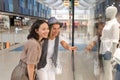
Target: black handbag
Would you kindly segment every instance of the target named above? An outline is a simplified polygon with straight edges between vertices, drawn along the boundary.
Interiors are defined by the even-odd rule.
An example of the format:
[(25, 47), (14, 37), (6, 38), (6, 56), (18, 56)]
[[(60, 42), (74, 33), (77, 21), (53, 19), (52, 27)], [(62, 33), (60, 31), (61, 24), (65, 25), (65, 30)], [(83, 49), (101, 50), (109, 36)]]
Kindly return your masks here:
[(110, 60), (112, 57), (112, 52), (108, 51), (106, 51), (104, 55), (103, 53), (103, 56), (104, 60)]

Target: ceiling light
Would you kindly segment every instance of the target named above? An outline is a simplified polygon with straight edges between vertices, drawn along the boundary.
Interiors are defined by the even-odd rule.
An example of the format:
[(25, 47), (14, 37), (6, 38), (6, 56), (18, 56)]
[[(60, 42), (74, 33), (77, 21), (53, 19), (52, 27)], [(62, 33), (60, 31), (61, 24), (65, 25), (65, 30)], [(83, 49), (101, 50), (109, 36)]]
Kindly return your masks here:
[(79, 5), (79, 1), (77, 0), (75, 0), (74, 3), (75, 6), (78, 6)]
[(64, 6), (69, 6), (69, 0), (64, 0)]
[[(70, 4), (69, 0), (64, 0), (64, 6), (70, 6)], [(79, 0), (74, 0), (74, 5), (77, 6), (79, 5)]]

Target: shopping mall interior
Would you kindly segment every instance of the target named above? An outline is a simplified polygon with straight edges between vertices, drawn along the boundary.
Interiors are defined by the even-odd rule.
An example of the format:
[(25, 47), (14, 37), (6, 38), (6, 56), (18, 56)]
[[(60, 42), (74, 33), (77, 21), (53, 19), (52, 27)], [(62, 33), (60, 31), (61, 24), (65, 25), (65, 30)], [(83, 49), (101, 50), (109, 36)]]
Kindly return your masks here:
[(97, 32), (97, 28), (96, 23), (99, 22), (104, 22), (106, 21), (106, 17), (105, 12), (106, 8), (110, 6), (115, 6), (118, 10), (117, 17), (119, 23), (120, 19), (120, 0), (0, 0), (0, 80), (10, 80), (11, 74), (14, 68), (18, 63), (20, 59), (20, 55), (23, 49), (23, 45), (26, 40), (27, 40), (27, 36), (29, 32), (30, 27), (35, 20), (39, 19), (43, 19), (47, 21), (50, 17), (56, 17), (63, 25), (61, 28), (60, 35), (66, 39), (67, 43), (71, 45), (72, 46), (77, 46), (78, 48), (75, 52), (71, 52), (65, 49), (60, 45), (59, 46), (59, 54), (60, 62), (62, 66), (62, 74), (56, 74), (56, 80), (100, 80), (100, 75), (97, 67), (98, 61), (98, 54), (99, 54), (98, 50), (98, 46), (95, 46), (91, 51), (87, 51), (86, 48), (88, 44), (92, 41), (94, 36), (96, 36)]

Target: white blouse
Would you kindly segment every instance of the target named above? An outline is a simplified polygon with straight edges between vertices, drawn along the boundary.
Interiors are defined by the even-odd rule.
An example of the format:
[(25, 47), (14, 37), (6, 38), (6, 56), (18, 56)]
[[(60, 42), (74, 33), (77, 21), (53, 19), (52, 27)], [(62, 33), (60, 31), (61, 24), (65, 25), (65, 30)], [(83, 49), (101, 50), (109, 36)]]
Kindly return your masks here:
[[(53, 67), (54, 65), (51, 58), (53, 54), (54, 50), (55, 43), (55, 39), (51, 40), (50, 38), (48, 41), (48, 48), (47, 53), (48, 51), (47, 56), (47, 60), (46, 58), (47, 62), (47, 63), (45, 67), (41, 69), (44, 70), (44, 69), (48, 70), (55, 67)], [(63, 37), (59, 36), (59, 43), (60, 45), (61, 41), (65, 41), (67, 40)], [(59, 53), (58, 52), (58, 54), (59, 54)]]
[(114, 19), (113, 19), (109, 21), (107, 21), (104, 28), (103, 29), (101, 39), (100, 52), (102, 54), (103, 54), (107, 51), (111, 51), (112, 53), (111, 49), (112, 51), (113, 43), (118, 43), (120, 30), (119, 29), (120, 25), (115, 17), (115, 19)]

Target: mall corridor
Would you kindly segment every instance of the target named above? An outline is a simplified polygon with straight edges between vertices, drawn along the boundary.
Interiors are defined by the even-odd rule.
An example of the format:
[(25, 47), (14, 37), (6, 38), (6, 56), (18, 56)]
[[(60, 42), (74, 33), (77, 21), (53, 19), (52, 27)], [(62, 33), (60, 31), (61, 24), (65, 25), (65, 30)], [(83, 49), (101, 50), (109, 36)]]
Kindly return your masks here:
[[(28, 34), (29, 34), (30, 28), (35, 21), (38, 20), (44, 20), (48, 22), (51, 17), (55, 17), (57, 19), (57, 23), (61, 26), (57, 29), (52, 28), (50, 34), (51, 32), (53, 36), (55, 32), (55, 30), (58, 31), (59, 36), (63, 38), (69, 45), (73, 46), (77, 46), (78, 49), (73, 53), (69, 51), (64, 49), (60, 44), (59, 47), (59, 53), (58, 57), (59, 57), (62, 68), (63, 69), (62, 74), (56, 74), (56, 80), (100, 80), (101, 76), (107, 80), (111, 80), (105, 78), (110, 78), (114, 80), (113, 78), (120, 78), (120, 65), (118, 64), (114, 67), (112, 63), (111, 65), (111, 61), (113, 58), (111, 53), (113, 53), (114, 53), (117, 48), (116, 46), (119, 42), (120, 36), (119, 37), (120, 31), (120, 0), (0, 0), (0, 80), (10, 80), (12, 71), (19, 62), (21, 53), (22, 53), (23, 49), (24, 41), (26, 43)], [(105, 56), (108, 51), (110, 52), (110, 54), (106, 57), (110, 59), (105, 59), (106, 56)], [(54, 23), (47, 25), (50, 27)], [(55, 43), (54, 47), (55, 49), (56, 47), (56, 43)], [(67, 48), (71, 49), (71, 48), (67, 46)], [(109, 75), (104, 73), (110, 73)], [(36, 30), (36, 28), (34, 32), (38, 31)], [(43, 33), (45, 33), (43, 28)], [(101, 68), (106, 68), (104, 69), (99, 69)], [(101, 55), (99, 54), (97, 53), (101, 53)], [(100, 65), (100, 61), (101, 59), (101, 63)], [(102, 74), (98, 73), (102, 72)], [(55, 41), (56, 42), (56, 39), (54, 39)], [(56, 20), (55, 23), (56, 25)], [(48, 32), (48, 27), (47, 30)], [(47, 49), (50, 50), (52, 49)], [(32, 57), (33, 59), (33, 54)], [(109, 46), (109, 50), (108, 49)]]

